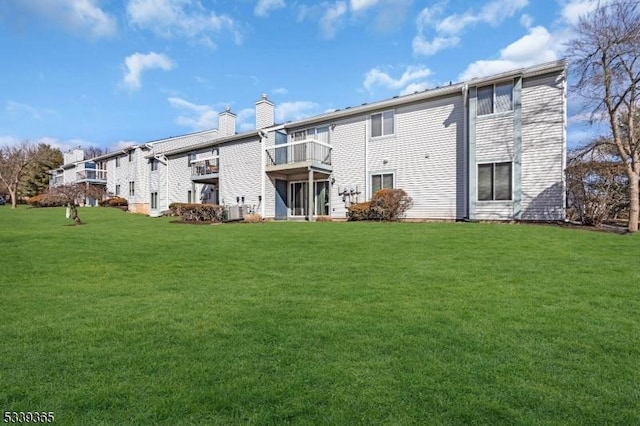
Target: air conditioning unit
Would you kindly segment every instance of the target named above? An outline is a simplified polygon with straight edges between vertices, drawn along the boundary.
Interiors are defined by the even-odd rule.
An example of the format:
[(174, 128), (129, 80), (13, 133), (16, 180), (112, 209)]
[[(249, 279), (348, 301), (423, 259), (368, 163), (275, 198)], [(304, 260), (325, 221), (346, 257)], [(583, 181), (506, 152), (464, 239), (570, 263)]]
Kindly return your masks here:
[(234, 206), (229, 206), (227, 209), (227, 220), (229, 221), (233, 221), (242, 220), (244, 217), (243, 210), (242, 206), (238, 205), (232, 205)]

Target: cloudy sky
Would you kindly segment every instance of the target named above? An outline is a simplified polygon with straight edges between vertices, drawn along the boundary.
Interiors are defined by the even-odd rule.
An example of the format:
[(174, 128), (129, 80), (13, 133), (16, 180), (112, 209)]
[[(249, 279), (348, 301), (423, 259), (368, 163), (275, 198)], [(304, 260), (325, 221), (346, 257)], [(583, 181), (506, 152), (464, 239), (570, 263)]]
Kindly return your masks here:
[[(3, 60), (0, 69), (0, 145), (24, 140), (44, 141), (63, 148), (94, 145), (112, 149), (123, 144), (143, 142), (217, 127), (218, 113), (228, 106), (238, 117), (238, 132), (254, 128), (254, 104), (265, 92), (276, 105), (276, 120), (281, 122), (471, 78), (563, 58), (564, 44), (571, 36), (571, 25), (584, 13), (594, 8), (595, 0), (343, 0), (317, 1), (283, 0), (5, 0), (0, 3), (0, 50)], [(591, 132), (580, 120), (581, 111), (570, 101), (569, 145), (576, 144)]]

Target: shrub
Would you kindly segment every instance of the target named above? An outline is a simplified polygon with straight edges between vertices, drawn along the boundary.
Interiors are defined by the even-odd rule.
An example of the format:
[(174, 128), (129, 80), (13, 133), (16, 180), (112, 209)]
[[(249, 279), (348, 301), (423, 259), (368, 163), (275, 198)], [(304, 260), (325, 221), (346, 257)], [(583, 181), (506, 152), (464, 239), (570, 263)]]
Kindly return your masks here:
[(347, 215), (349, 221), (358, 221), (369, 220), (370, 218), (371, 202), (364, 202), (360, 203), (352, 203), (348, 209), (348, 217)]
[(27, 199), (27, 203), (34, 207), (60, 207), (66, 205), (64, 198), (46, 193), (42, 193)]
[(403, 217), (413, 204), (412, 198), (408, 196), (404, 190), (400, 189), (381, 189), (373, 195), (371, 202), (372, 218), (377, 220), (392, 221), (396, 221)]
[(400, 189), (381, 189), (374, 194), (370, 202), (356, 203), (351, 205), (348, 209), (348, 221), (374, 220), (385, 221), (396, 221), (403, 217), (413, 204), (412, 198), (408, 196), (404, 190)]
[(98, 203), (98, 204), (103, 207), (124, 207), (128, 206), (128, 202), (127, 199), (117, 196), (102, 200)]
[(203, 204), (181, 203), (171, 203), (169, 207), (172, 216), (177, 216), (181, 217), (183, 221), (190, 222), (221, 222), (224, 208), (222, 206), (214, 204)]
[(252, 214), (248, 214), (244, 215), (244, 222), (251, 223), (258, 223), (262, 222), (262, 218), (260, 214), (254, 213)]

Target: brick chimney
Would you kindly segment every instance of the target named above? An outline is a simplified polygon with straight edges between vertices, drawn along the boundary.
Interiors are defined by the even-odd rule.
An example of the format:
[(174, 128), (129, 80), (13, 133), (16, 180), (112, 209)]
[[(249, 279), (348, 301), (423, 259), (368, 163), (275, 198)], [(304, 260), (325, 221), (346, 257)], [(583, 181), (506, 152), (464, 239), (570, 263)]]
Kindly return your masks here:
[(226, 107), (224, 111), (219, 114), (219, 124), (218, 128), (221, 137), (236, 135), (236, 115), (230, 111), (230, 107)]
[(256, 102), (256, 129), (262, 129), (274, 125), (275, 121), (275, 111), (274, 104), (270, 101), (268, 99), (266, 94), (263, 94), (260, 100)]

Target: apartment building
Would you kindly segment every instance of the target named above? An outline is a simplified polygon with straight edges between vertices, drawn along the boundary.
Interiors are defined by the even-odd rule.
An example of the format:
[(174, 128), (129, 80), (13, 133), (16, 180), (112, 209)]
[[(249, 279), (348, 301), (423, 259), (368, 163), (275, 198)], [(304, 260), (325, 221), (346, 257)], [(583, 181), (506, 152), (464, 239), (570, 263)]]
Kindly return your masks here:
[(380, 188), (403, 188), (415, 202), (407, 214), (407, 219), (474, 220), (564, 220), (565, 187), (567, 63), (562, 60), (343, 109), (288, 123), (274, 123), (275, 106), (264, 94), (256, 104), (256, 130), (236, 134), (236, 117), (229, 109), (221, 112), (219, 129), (148, 142), (89, 160), (65, 156), (65, 165), (56, 172), (52, 184), (67, 183), (78, 177), (100, 177), (110, 193), (128, 198), (131, 211), (160, 216), (173, 201), (247, 206), (267, 219), (312, 219), (318, 215), (344, 219), (350, 203), (366, 201)]

